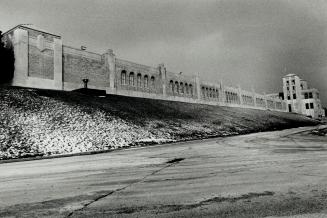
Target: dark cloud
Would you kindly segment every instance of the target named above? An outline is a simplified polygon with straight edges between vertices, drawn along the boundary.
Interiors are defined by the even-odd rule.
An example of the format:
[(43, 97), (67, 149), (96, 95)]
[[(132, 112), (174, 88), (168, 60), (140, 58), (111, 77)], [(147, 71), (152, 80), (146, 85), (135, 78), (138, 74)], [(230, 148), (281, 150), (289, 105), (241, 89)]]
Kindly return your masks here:
[(307, 80), (312, 85), (321, 90), (321, 95), (326, 106), (327, 102), (327, 31), (327, 17), (325, 12), (327, 8), (327, 2), (322, 0), (311, 1), (307, 0), (185, 0), (172, 1), (136, 0), (113, 1), (103, 0), (64, 0), (49, 1), (35, 0), (26, 1), (20, 0), (0, 2), (0, 12), (3, 18), (0, 22), (0, 27), (8, 28), (19, 23), (32, 23), (53, 32), (63, 35), (65, 43), (77, 46), (86, 45), (92, 50), (102, 52), (109, 48), (113, 48), (117, 56), (146, 64), (155, 65), (162, 62), (166, 63), (168, 69), (192, 74), (200, 73), (203, 78), (212, 81), (222, 80), (228, 84), (240, 84), (248, 89), (253, 85), (258, 91), (276, 92), (281, 90), (281, 77), (287, 73), (295, 73)]

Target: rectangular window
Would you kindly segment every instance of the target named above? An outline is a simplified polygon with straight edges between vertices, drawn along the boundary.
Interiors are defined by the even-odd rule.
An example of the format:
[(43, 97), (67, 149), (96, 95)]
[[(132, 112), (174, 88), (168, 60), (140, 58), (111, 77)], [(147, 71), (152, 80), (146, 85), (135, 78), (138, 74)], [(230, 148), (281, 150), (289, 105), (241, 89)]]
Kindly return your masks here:
[(296, 99), (296, 94), (293, 94), (293, 99)]
[(295, 90), (295, 86), (293, 86), (292, 89)]
[(314, 108), (314, 104), (312, 103), (310, 103), (310, 108), (313, 109)]
[(287, 99), (288, 97), (288, 100), (290, 100), (290, 96), (288, 95)]
[(310, 91), (309, 96), (310, 99), (313, 98), (313, 95)]
[(307, 99), (308, 99), (308, 93), (304, 93), (304, 98)]
[(295, 85), (295, 80), (292, 80), (292, 85)]
[(289, 87), (287, 87), (287, 90), (289, 90)]
[(308, 108), (309, 110), (309, 103), (307, 103), (305, 105), (307, 110)]

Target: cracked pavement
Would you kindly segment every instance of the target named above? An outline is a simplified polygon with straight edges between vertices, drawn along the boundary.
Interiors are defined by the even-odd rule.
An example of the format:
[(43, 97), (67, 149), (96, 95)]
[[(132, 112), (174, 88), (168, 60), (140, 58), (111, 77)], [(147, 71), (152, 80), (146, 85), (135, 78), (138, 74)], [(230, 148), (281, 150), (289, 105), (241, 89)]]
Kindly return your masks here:
[(322, 136), (314, 136), (307, 133), (313, 126), (293, 129), (195, 141), (124, 150), (101, 154), (0, 164), (0, 217), (131, 217), (188, 217), (192, 216), (211, 217), (239, 217), (290, 216), (298, 214), (305, 214), (305, 216), (327, 215), (327, 169), (327, 138)]

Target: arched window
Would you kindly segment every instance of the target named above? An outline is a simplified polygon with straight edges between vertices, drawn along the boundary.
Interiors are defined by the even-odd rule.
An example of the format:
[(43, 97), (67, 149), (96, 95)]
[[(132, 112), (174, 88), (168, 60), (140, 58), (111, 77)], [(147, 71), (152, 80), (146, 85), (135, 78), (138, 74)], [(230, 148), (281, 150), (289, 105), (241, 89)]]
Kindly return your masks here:
[(202, 97), (205, 98), (206, 96), (205, 91), (205, 87), (202, 87), (201, 89), (202, 93)]
[(174, 92), (174, 87), (173, 82), (174, 81), (170, 80), (169, 85), (169, 89), (173, 94)]
[(178, 95), (179, 91), (179, 84), (176, 80), (174, 88), (175, 89), (175, 93), (177, 93)]
[(153, 76), (151, 76), (151, 88), (154, 88), (155, 86), (155, 77)]
[(141, 87), (141, 79), (142, 77), (140, 73), (138, 74), (137, 75), (137, 87)]
[(180, 84), (180, 93), (183, 94), (184, 94), (184, 86), (182, 82)]
[(134, 86), (134, 72), (130, 72), (129, 77), (129, 84), (130, 86)]
[(189, 87), (190, 95), (193, 96), (193, 89), (192, 84), (189, 84)]
[(144, 88), (148, 88), (148, 75), (145, 75), (144, 78)]
[(185, 88), (184, 86), (185, 90), (185, 94), (188, 95), (189, 94), (188, 85), (189, 84), (185, 83)]
[(127, 71), (123, 70), (121, 72), (121, 85), (126, 85), (126, 72)]

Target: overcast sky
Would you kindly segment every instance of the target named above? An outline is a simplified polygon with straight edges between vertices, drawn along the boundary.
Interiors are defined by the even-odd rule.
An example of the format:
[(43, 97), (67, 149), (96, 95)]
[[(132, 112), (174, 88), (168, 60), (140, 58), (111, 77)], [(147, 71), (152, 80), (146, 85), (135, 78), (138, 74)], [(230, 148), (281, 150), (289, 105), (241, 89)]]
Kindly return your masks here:
[(245, 89), (250, 89), (252, 85), (258, 92), (277, 92), (282, 90), (282, 76), (288, 73), (294, 73), (307, 80), (310, 86), (319, 88), (324, 105), (327, 106), (327, 0), (321, 0), (170, 0), (68, 0), (0, 0), (0, 29), (4, 31), (18, 24), (29, 23), (51, 32), (62, 36), (64, 44), (79, 47), (84, 44), (89, 50), (102, 53), (109, 48), (113, 49), (117, 57), (153, 66), (164, 63), (169, 71), (180, 72), (187, 74), (199, 74), (203, 79), (211, 81), (222, 81), (226, 84), (235, 86), (239, 84)]

